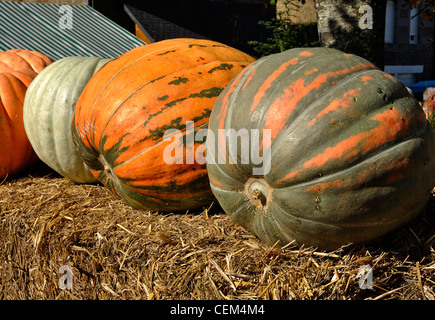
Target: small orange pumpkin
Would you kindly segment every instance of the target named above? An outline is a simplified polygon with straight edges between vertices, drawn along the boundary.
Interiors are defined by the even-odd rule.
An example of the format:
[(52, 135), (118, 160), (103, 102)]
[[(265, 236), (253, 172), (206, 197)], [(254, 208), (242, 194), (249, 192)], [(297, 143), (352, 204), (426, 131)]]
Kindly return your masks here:
[(31, 82), (41, 70), (52, 62), (50, 58), (38, 52), (27, 50), (13, 49), (4, 52), (0, 52), (0, 156), (0, 179), (17, 174), (26, 168), (35, 163), (37, 157), (29, 141), (25, 132), (23, 120), (23, 104), (27, 88)]

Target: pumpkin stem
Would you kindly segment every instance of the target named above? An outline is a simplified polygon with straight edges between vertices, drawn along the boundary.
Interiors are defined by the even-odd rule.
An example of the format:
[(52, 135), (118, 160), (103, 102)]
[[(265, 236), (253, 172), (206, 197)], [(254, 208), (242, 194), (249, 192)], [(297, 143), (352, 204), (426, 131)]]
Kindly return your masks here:
[(110, 166), (107, 162), (103, 155), (101, 153), (99, 156), (99, 160), (103, 167), (104, 172), (111, 177), (115, 176), (114, 175)]
[(254, 189), (251, 193), (253, 199), (257, 199), (261, 201), (262, 206), (265, 206), (267, 202), (267, 199), (264, 194), (259, 191), (258, 189)]
[(252, 178), (247, 181), (245, 191), (248, 197), (258, 208), (262, 208), (267, 207), (270, 200), (271, 194), (271, 188), (264, 179), (254, 179)]

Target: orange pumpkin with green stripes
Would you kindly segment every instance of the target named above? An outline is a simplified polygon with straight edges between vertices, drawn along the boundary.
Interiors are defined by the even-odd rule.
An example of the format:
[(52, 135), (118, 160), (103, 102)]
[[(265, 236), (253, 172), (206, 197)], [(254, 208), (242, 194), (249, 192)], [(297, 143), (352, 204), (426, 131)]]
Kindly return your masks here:
[[(285, 245), (291, 242), (313, 246), (323, 249), (334, 249), (346, 244), (365, 242), (376, 238), (406, 223), (422, 211), (435, 184), (435, 144), (434, 131), (427, 121), (417, 100), (413, 98), (401, 82), (378, 69), (367, 60), (329, 48), (306, 49), (294, 49), (259, 59), (239, 73), (221, 94), (211, 114), (207, 142), (207, 167), (212, 189), (222, 208), (237, 222), (269, 244)], [(233, 130), (233, 138), (227, 133)], [(242, 163), (248, 156), (250, 161)], [(257, 144), (254, 133), (258, 134)]]
[[(76, 105), (72, 126), (72, 136), (77, 149), (95, 177), (134, 208), (163, 211), (175, 211), (192, 209), (209, 204), (214, 198), (209, 186), (205, 163), (186, 161), (186, 123), (190, 120), (194, 127), (193, 134), (207, 127), (210, 114), (215, 101), (220, 93), (238, 72), (255, 60), (240, 51), (220, 43), (206, 40), (184, 39), (171, 39), (136, 48), (109, 62), (92, 77), (84, 89)], [(168, 163), (163, 156), (177, 138), (183, 151), (182, 160), (175, 163)], [(178, 129), (181, 135), (164, 140), (164, 133), (171, 129)], [(194, 141), (195, 152), (204, 141)]]

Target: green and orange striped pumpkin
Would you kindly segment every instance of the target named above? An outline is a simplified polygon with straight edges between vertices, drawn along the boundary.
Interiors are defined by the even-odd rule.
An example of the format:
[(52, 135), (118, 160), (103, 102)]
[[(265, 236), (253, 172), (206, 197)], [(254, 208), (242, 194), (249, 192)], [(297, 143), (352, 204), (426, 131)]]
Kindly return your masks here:
[[(320, 249), (334, 249), (346, 244), (365, 242), (376, 238), (408, 222), (423, 209), (435, 184), (435, 146), (434, 131), (426, 120), (422, 109), (400, 81), (381, 71), (367, 60), (329, 48), (294, 49), (259, 59), (239, 73), (221, 94), (212, 111), (209, 125), (210, 133), (207, 139), (207, 167), (212, 189), (221, 206), (234, 220), (272, 246), (278, 241), (281, 246), (292, 242), (314, 246)], [(250, 134), (251, 153), (263, 157), (264, 164), (257, 161), (241, 162), (243, 149), (235, 139), (218, 139), (220, 130), (225, 134), (231, 129), (238, 134), (243, 130)], [(259, 130), (260, 141), (255, 145), (251, 129)], [(228, 150), (237, 150), (237, 161), (231, 163)], [(261, 175), (252, 170), (262, 166), (266, 169)]]
[[(192, 209), (209, 204), (213, 197), (207, 176), (205, 163), (187, 163), (183, 140), (186, 140), (186, 122), (193, 121), (195, 134), (199, 130), (207, 127), (211, 110), (219, 94), (233, 78), (238, 73), (254, 59), (240, 51), (220, 43), (206, 40), (184, 39), (171, 39), (135, 48), (103, 66), (89, 81), (78, 100), (73, 118), (72, 129), (73, 140), (79, 153), (95, 177), (134, 208), (163, 211), (175, 211)], [(165, 149), (175, 142), (174, 137), (170, 140), (164, 139), (164, 134), (169, 128), (181, 131), (180, 148), (184, 148), (182, 164), (177, 163), (167, 163), (164, 158)], [(194, 146), (195, 152), (204, 141), (196, 141)]]

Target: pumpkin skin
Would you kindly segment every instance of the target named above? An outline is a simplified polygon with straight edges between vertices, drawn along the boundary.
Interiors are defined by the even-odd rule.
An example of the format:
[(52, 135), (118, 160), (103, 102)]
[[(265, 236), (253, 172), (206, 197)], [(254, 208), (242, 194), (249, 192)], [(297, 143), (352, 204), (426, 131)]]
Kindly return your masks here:
[(23, 104), (27, 88), (30, 83), (43, 68), (51, 63), (50, 59), (42, 54), (34, 51), (13, 49), (5, 52), (0, 52), (0, 151), (0, 179), (13, 176), (20, 173), (27, 168), (34, 164), (38, 159), (28, 139), (24, 128), (23, 117)]
[(435, 113), (435, 95), (431, 95), (424, 103), (423, 105), (423, 109), (427, 118), (433, 117), (433, 116)]
[(12, 49), (4, 52), (0, 52), (0, 72), (7, 72), (11, 73), (28, 87), (33, 79), (47, 66), (52, 63), (51, 59), (40, 52), (29, 50), (16, 49)]
[[(221, 94), (211, 114), (207, 142), (207, 167), (212, 190), (223, 209), (235, 221), (269, 244), (285, 245), (293, 241), (297, 244), (313, 246), (323, 250), (331, 250), (350, 243), (355, 244), (372, 240), (408, 222), (420, 212), (428, 200), (435, 182), (435, 144), (434, 133), (417, 101), (400, 81), (381, 71), (365, 59), (328, 48), (294, 49), (259, 59), (239, 73)], [(270, 155), (270, 170), (265, 169), (263, 174), (254, 174), (253, 169), (260, 167), (259, 163), (235, 161), (231, 164), (227, 150), (233, 149), (230, 138), (221, 143), (226, 149), (211, 139), (217, 136), (220, 129), (248, 130), (257, 129), (262, 133), (256, 154)], [(238, 159), (242, 156), (241, 146), (236, 146)], [(219, 152), (222, 160), (217, 162)], [(270, 144), (270, 153), (265, 149)]]
[[(136, 48), (108, 63), (95, 74), (86, 86), (78, 102), (74, 113), (72, 129), (73, 140), (80, 154), (98, 180), (136, 209), (167, 211), (176, 211), (193, 209), (209, 203), (214, 199), (210, 189), (205, 165), (195, 161), (191, 164), (186, 162), (186, 147), (183, 151), (183, 164), (170, 164), (164, 161), (164, 151), (174, 140), (163, 139), (164, 133), (170, 129), (180, 130), (181, 136), (179, 142), (181, 146), (186, 136), (186, 121), (194, 121), (194, 135), (199, 130), (207, 127), (210, 112), (218, 96), (233, 77), (254, 59), (240, 51), (217, 42), (193, 39), (170, 39)], [(205, 147), (197, 140), (193, 147), (196, 152), (200, 146)]]
[(66, 57), (53, 63), (42, 71), (29, 86), (25, 97), (23, 114), (26, 133), (37, 155), (44, 163), (63, 176), (77, 183), (92, 183), (97, 181), (81, 158), (72, 141), (71, 134), (71, 124), (74, 111), (77, 101), (85, 86), (97, 70), (110, 60), (96, 57)]

